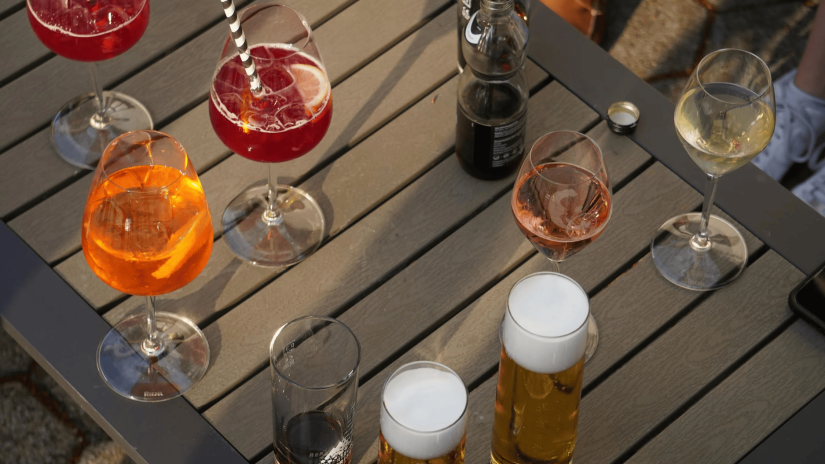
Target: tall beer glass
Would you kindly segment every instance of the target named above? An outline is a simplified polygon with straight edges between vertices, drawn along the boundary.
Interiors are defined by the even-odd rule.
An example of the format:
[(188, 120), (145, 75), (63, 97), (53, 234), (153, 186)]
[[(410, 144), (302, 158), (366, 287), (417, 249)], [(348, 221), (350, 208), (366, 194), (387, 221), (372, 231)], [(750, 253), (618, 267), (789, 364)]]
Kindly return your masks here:
[(270, 345), (275, 464), (347, 464), (351, 463), (354, 418), (358, 383), (358, 368), (360, 361), (360, 345), (356, 337), (346, 325), (332, 318), (317, 316), (307, 316), (291, 321), (278, 330)]
[(589, 314), (589, 301), (585, 292), (573, 279), (557, 273), (543, 272), (530, 275), (517, 282), (508, 296), (506, 312), (500, 331), (502, 348), (498, 379), (492, 443), (491, 460), (492, 464), (570, 464), (574, 452), (587, 334), (587, 321)]
[(380, 417), (380, 443), (378, 464), (464, 464), (466, 422), (468, 399), (467, 389), (458, 375), (446, 366), (434, 362), (422, 361), (402, 366), (388, 378), (383, 387)]

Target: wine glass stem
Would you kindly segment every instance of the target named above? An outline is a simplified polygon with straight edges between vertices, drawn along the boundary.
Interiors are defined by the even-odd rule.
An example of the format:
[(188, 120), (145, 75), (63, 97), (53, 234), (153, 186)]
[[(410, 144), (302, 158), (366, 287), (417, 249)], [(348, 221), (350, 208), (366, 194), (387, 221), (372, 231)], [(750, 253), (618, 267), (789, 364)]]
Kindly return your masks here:
[(699, 232), (690, 240), (691, 247), (698, 251), (704, 251), (709, 249), (711, 244), (708, 238), (708, 226), (712, 207), (716, 191), (718, 176), (711, 174), (707, 174), (708, 178), (705, 190), (705, 195), (701, 218)]
[(557, 261), (551, 260), (552, 264), (553, 263), (555, 270), (555, 272), (560, 274), (560, 261)]
[(268, 196), (268, 204), (266, 209), (263, 214), (263, 219), (265, 223), (270, 226), (274, 226), (280, 224), (283, 220), (283, 216), (277, 204), (277, 177), (275, 171), (275, 167), (276, 163), (269, 163), (269, 170), (268, 187), (269, 191)]
[(142, 342), (142, 348), (147, 355), (151, 356), (158, 356), (163, 350), (163, 346), (159, 339), (159, 335), (156, 324), (156, 319), (155, 302), (153, 296), (145, 296), (145, 303), (147, 314), (147, 328), (148, 338)]
[(97, 110), (90, 120), (90, 123), (92, 127), (98, 130), (104, 130), (109, 126), (110, 122), (107, 109), (104, 104), (102, 84), (98, 75), (97, 64), (95, 63), (90, 63), (90, 71), (95, 91), (96, 105)]

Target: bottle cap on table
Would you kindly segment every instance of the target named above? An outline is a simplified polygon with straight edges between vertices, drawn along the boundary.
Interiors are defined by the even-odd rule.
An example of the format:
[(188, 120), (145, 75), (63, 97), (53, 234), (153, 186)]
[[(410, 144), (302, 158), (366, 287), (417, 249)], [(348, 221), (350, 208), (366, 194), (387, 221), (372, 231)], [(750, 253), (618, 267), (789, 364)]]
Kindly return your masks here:
[(608, 117), (607, 122), (608, 127), (614, 132), (618, 134), (628, 134), (636, 128), (640, 115), (639, 109), (632, 103), (625, 101), (620, 101), (612, 104), (608, 109), (607, 113)]

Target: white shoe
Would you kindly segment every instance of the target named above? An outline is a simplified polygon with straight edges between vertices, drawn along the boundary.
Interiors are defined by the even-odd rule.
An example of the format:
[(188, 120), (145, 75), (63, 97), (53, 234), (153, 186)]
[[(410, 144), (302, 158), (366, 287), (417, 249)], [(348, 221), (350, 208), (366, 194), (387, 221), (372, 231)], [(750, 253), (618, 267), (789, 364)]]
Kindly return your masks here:
[(819, 134), (825, 132), (825, 101), (812, 96), (798, 89), (793, 82), (797, 70), (793, 70), (775, 82), (774, 87), (776, 106), (776, 124), (774, 133), (768, 145), (752, 162), (771, 177), (779, 181), (794, 163), (808, 162), (811, 169), (816, 171), (821, 164), (818, 160), (818, 156), (814, 156), (814, 143)]
[[(805, 181), (794, 188), (791, 192), (801, 199), (819, 213), (825, 217), (825, 167), (822, 167), (813, 175)], [(825, 143), (814, 149), (814, 158), (818, 158), (819, 154), (825, 149)]]

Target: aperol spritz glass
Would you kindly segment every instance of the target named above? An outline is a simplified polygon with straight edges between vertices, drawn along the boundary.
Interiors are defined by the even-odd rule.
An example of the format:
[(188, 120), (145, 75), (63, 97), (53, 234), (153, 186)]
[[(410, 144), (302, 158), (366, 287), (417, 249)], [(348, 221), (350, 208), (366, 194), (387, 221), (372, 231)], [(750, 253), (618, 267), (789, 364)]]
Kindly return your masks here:
[(213, 239), (212, 223), (204, 192), (197, 175), (182, 146), (172, 137), (157, 131), (133, 131), (118, 137), (106, 149), (96, 170), (83, 216), (82, 244), (85, 257), (93, 272), (108, 285), (122, 292), (146, 297), (146, 313), (130, 317), (118, 323), (106, 336), (99, 347), (98, 366), (103, 378), (119, 394), (139, 401), (161, 401), (179, 396), (202, 377), (208, 365), (209, 351), (206, 339), (197, 326), (185, 318), (169, 313), (155, 313), (154, 297), (179, 289), (193, 280), (204, 268), (211, 254)]
[[(612, 212), (612, 192), (600, 147), (589, 136), (573, 131), (557, 131), (546, 134), (537, 140), (522, 163), (511, 198), (511, 208), (518, 226), (534, 247), (554, 264), (555, 270), (559, 273), (559, 264), (580, 251), (598, 237), (604, 231)], [(588, 320), (588, 335), (585, 361), (589, 360), (598, 346), (598, 328), (591, 313)]]
[(60, 56), (76, 61), (91, 62), (90, 66), (95, 92), (79, 96), (67, 103), (54, 118), (52, 124), (52, 140), (59, 155), (72, 165), (86, 169), (94, 169), (103, 152), (110, 142), (125, 132), (142, 129), (152, 129), (153, 123), (148, 111), (140, 102), (119, 92), (103, 91), (95, 62), (106, 60), (117, 56), (131, 48), (145, 32), (149, 19), (149, 0), (26, 0), (29, 21), (36, 35), (45, 46)]
[(324, 230), (324, 216), (317, 202), (306, 192), (288, 185), (278, 185), (275, 170), (276, 163), (292, 160), (306, 154), (320, 142), (328, 130), (332, 116), (331, 90), (326, 71), (310, 27), (300, 13), (286, 6), (274, 4), (259, 4), (248, 7), (239, 13), (242, 29), (262, 84), (262, 90), (258, 92), (252, 90), (235, 43), (230, 34), (226, 41), (212, 81), (210, 96), (210, 117), (213, 128), (223, 143), (234, 152), (251, 160), (269, 164), (269, 183), (260, 183), (249, 188), (236, 197), (225, 210), (222, 220), (225, 240), (230, 249), (241, 259), (259, 266), (278, 267), (293, 265), (303, 260), (320, 245)]

